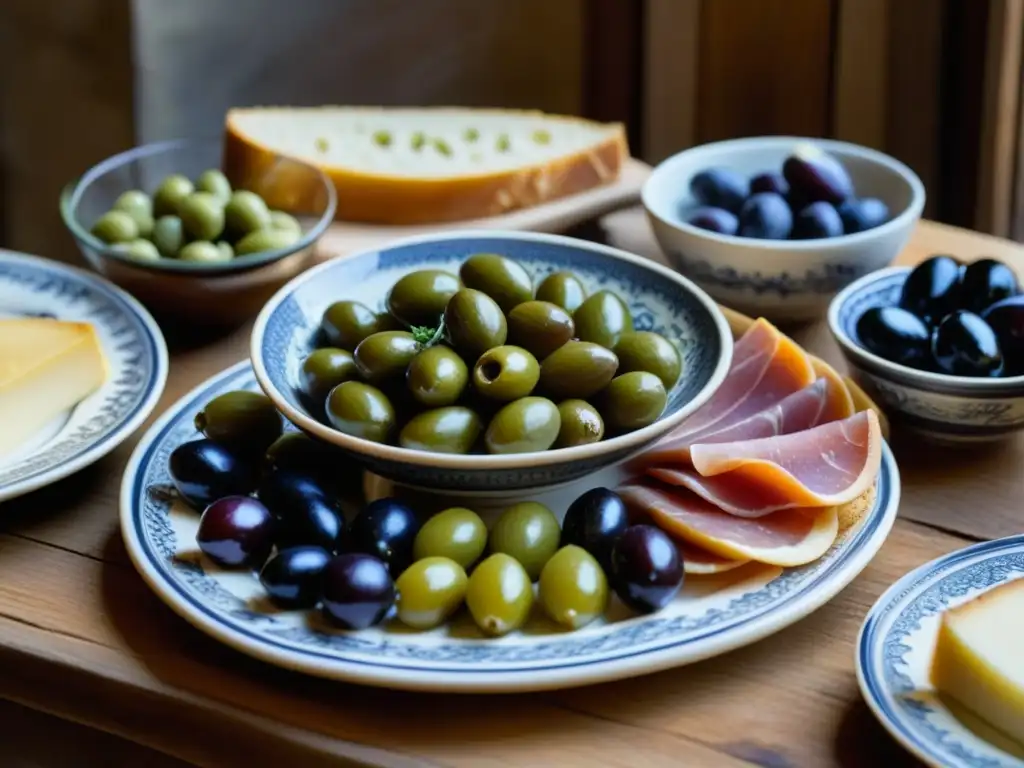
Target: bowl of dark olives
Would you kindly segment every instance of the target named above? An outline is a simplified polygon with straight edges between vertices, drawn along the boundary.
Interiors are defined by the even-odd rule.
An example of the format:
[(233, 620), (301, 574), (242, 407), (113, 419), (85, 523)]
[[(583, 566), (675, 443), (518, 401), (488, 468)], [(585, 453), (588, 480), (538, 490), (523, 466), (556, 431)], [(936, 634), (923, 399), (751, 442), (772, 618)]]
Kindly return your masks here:
[(907, 165), (877, 151), (844, 142), (790, 137), (752, 137), (697, 146), (670, 157), (656, 168), (644, 186), (642, 198), (654, 234), (672, 264), (721, 303), (753, 315), (780, 321), (799, 321), (823, 316), (834, 294), (860, 276), (890, 264), (907, 241), (923, 209), (925, 194), (921, 181)]
[(277, 157), (240, 185), (222, 158), (222, 141), (214, 140), (179, 140), (140, 146), (102, 161), (64, 189), (60, 204), (62, 217), (88, 264), (141, 300), (159, 320), (194, 326), (230, 326), (252, 318), (277, 289), (312, 263), (315, 244), (335, 216), (336, 192), (320, 169), (294, 158)]
[(636, 454), (675, 426), (713, 394), (729, 366), (732, 345), (728, 325), (714, 301), (685, 277), (650, 260), (590, 242), (543, 234), (466, 232), (414, 238), (319, 265), (291, 282), (269, 301), (255, 322), (250, 354), (259, 384), (288, 420), (310, 435), (337, 446), (372, 472), (400, 483), (423, 488), (495, 494), (565, 483)]
[(887, 410), (894, 421), (942, 442), (994, 440), (1024, 428), (1024, 299), (1017, 274), (1008, 265), (986, 256), (967, 263), (948, 255), (934, 255), (914, 267), (890, 267), (860, 278), (837, 295), (829, 308), (828, 323), (857, 381)]

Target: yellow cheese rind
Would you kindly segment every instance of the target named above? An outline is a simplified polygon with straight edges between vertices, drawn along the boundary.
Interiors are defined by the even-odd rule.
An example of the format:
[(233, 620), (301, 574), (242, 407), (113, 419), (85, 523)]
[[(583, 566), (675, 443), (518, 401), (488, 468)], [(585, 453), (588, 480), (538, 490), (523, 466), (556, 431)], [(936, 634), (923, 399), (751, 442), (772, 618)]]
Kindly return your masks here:
[(942, 615), (931, 670), (931, 681), (938, 691), (954, 700), (1012, 739), (1024, 746), (1024, 639), (1024, 578), (1001, 585), (962, 605), (948, 611)]

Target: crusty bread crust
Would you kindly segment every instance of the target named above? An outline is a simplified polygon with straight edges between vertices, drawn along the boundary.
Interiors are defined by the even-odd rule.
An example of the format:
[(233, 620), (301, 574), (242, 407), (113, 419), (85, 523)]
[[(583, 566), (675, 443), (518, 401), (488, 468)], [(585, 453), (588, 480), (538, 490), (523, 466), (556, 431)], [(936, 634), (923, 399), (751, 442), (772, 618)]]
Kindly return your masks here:
[[(437, 223), (485, 218), (569, 196), (616, 180), (629, 153), (624, 127), (615, 123), (606, 138), (586, 149), (545, 163), (504, 171), (450, 178), (409, 178), (369, 174), (336, 167), (322, 167), (335, 187), (338, 197), (336, 218), (342, 220), (394, 225)], [(271, 206), (310, 211), (314, 207), (313, 190), (303, 191), (265, 183), (278, 161), (276, 151), (253, 140), (242, 131), (237, 118), (247, 110), (230, 110), (226, 119), (224, 142), (224, 171), (235, 185), (260, 192)]]

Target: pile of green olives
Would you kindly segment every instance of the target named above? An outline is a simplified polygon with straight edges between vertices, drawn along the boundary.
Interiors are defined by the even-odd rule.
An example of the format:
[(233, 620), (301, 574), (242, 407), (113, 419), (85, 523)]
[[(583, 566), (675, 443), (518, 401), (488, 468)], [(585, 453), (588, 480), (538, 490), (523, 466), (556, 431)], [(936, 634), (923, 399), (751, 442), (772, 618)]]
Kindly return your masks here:
[(193, 181), (181, 174), (173, 174), (163, 179), (152, 196), (139, 189), (128, 190), (118, 197), (111, 210), (99, 217), (90, 228), (93, 235), (127, 257), (140, 262), (156, 262), (163, 258), (195, 263), (216, 264), (228, 262), (237, 257), (289, 247), (302, 238), (302, 227), (296, 218), (286, 212), (270, 209), (258, 194), (247, 190), (233, 190), (229, 181), (221, 171), (209, 168)]
[(522, 265), (500, 254), (479, 253), (463, 261), (458, 275), (438, 269), (417, 270), (398, 279), (387, 295), (383, 312), (349, 299), (331, 304), (323, 314), (316, 349), (301, 363), (300, 389), (311, 410), (335, 429), (356, 437), (428, 452), (510, 454), (580, 446), (650, 425), (663, 414), (669, 392), (681, 376), (682, 360), (676, 345), (657, 333), (635, 330), (628, 305), (612, 291), (602, 290), (588, 295), (582, 282), (570, 272), (553, 272), (537, 284)]

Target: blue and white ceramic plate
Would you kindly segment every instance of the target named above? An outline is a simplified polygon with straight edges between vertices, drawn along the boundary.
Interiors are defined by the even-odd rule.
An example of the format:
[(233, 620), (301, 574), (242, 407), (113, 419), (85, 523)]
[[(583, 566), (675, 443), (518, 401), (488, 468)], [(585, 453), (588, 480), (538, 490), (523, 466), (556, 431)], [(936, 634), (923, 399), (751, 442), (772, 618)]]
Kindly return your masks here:
[(907, 574), (884, 593), (868, 614), (860, 634), (856, 659), (858, 679), (863, 696), (885, 728), (905, 747), (928, 764), (943, 768), (1024, 768), (1024, 748), (996, 732), (968, 712), (937, 696), (928, 679), (941, 614), (1001, 583), (1024, 577), (1024, 534), (975, 545), (943, 556)]
[(69, 411), (62, 413), (19, 450), (0, 458), (0, 502), (44, 486), (76, 472), (110, 452), (139, 427), (152, 411), (164, 389), (168, 366), (167, 351), (161, 332), (148, 312), (132, 297), (101, 278), (78, 269), (36, 257), (0, 250), (0, 316), (50, 316), (65, 320), (91, 323), (96, 330), (109, 365), (109, 376), (101, 388)]
[[(855, 526), (842, 533), (829, 552), (811, 565), (789, 569), (750, 565), (716, 576), (689, 578), (678, 598), (659, 614), (635, 617), (614, 603), (606, 619), (573, 633), (560, 632), (537, 617), (520, 632), (501, 639), (483, 639), (467, 619), (429, 632), (412, 632), (393, 625), (356, 632), (332, 630), (314, 613), (276, 611), (269, 606), (253, 573), (222, 571), (198, 552), (194, 542), (199, 516), (169, 495), (168, 457), (175, 447), (197, 436), (192, 421), (194, 413), (213, 396), (238, 388), (258, 390), (250, 365), (242, 363), (207, 381), (170, 408), (142, 439), (125, 470), (121, 496), (121, 524), (127, 550), (143, 578), (168, 605), (195, 626), (234, 648), (274, 664), (318, 676), (384, 687), (452, 692), (507, 692), (569, 687), (635, 676), (704, 659), (759, 640), (816, 610), (850, 582), (877, 552), (894, 522), (900, 493), (899, 473), (886, 447), (873, 506)], [(587, 477), (577, 491), (616, 480), (601, 473)], [(534, 496), (562, 514), (565, 506), (542, 494)]]

